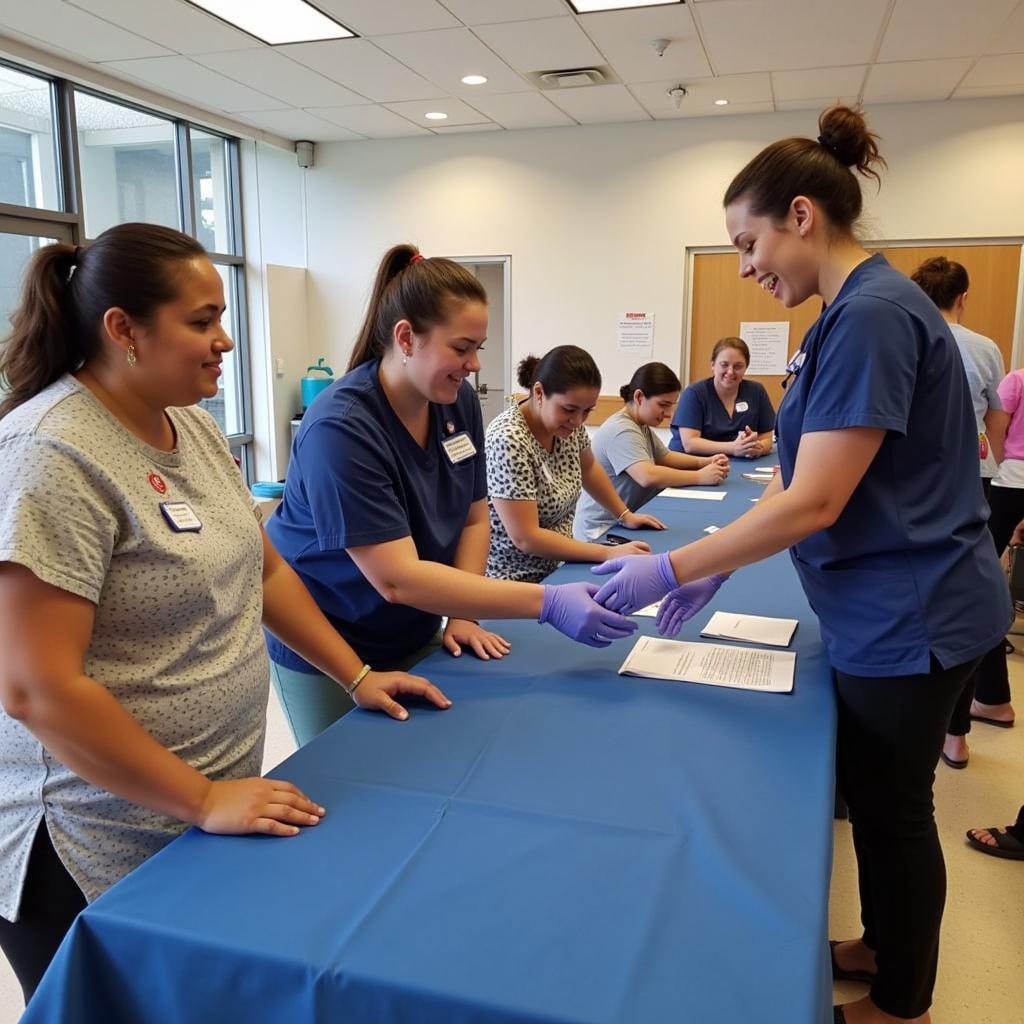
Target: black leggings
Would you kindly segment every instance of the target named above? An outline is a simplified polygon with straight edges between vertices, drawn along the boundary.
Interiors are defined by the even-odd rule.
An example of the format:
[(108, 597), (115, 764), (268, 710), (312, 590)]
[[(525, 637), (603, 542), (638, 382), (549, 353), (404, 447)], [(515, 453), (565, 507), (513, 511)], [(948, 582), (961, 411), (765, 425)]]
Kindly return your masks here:
[(0, 947), (7, 958), (22, 988), (26, 1005), (34, 992), (61, 942), (78, 913), (87, 905), (87, 901), (53, 848), (45, 822), (41, 822), (34, 839), (23, 889), (18, 922), (10, 922), (0, 916)]
[(898, 1017), (913, 1018), (926, 1012), (930, 1005), (937, 967), (940, 925), (945, 901), (946, 872), (935, 822), (932, 790), (935, 768), (953, 708), (978, 660), (943, 671), (933, 659), (931, 672), (922, 675), (882, 678), (857, 677), (837, 672), (838, 720), (837, 774), (840, 790), (848, 803), (857, 860), (864, 943), (876, 953), (878, 973), (870, 994), (877, 1007)]

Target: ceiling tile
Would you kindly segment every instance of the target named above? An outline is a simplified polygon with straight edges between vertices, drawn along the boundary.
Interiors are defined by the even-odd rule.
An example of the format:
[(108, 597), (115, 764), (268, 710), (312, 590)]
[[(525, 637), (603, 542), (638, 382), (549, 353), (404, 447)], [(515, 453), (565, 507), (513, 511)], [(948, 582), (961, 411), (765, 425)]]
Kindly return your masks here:
[(716, 117), (757, 113), (771, 113), (775, 109), (771, 101), (739, 103), (721, 107), (712, 106), (701, 108), (683, 108), (679, 111), (661, 109), (653, 115), (656, 120), (668, 120), (701, 117)]
[(104, 64), (104, 68), (133, 78), (172, 94), (182, 96), (206, 108), (212, 107), (230, 112), (253, 110), (265, 110), (288, 107), (284, 102), (233, 81), (184, 57), (173, 56), (148, 59), (109, 62)]
[[(809, 110), (819, 113), (839, 102), (851, 106), (855, 105), (858, 99), (857, 95), (845, 96), (830, 95), (815, 97), (808, 97), (800, 99), (780, 100), (776, 99), (774, 108), (778, 111), (792, 111)], [(810, 128), (806, 133), (810, 134)]]
[[(469, 98), (484, 92), (504, 93), (530, 89), (531, 85), (500, 59), (468, 29), (461, 28), (418, 33), (389, 35), (375, 40), (378, 46), (421, 75), (440, 86), (446, 92)], [(460, 80), (467, 74), (483, 74), (489, 81), (482, 86), (466, 86)]]
[[(681, 101), (679, 109), (675, 108), (673, 100), (668, 94), (668, 90), (677, 83), (670, 79), (657, 83), (638, 84), (629, 87), (639, 101), (653, 116), (660, 118), (672, 117), (703, 116), (736, 112), (735, 108), (742, 104), (768, 104), (768, 109), (772, 109), (772, 98), (770, 76), (766, 71), (747, 75), (725, 76), (717, 78), (700, 79), (686, 84), (687, 94)], [(716, 107), (714, 101), (721, 98), (728, 99), (730, 103), (724, 107)]]
[(465, 24), (472, 26), (486, 24), (551, 17), (564, 16), (567, 9), (563, 0), (515, 0), (514, 4), (506, 0), (444, 0), (446, 7)]
[(364, 38), (281, 46), (276, 49), (292, 59), (377, 102), (395, 102), (407, 100), (427, 99), (444, 95), (444, 90), (420, 76)]
[(1024, 55), (1001, 55), (982, 57), (964, 78), (962, 88), (970, 90), (992, 88), (1016, 87), (1024, 85)]
[(480, 26), (474, 30), (477, 35), (515, 69), (521, 71), (535, 71), (592, 66), (606, 63), (602, 55), (592, 44), (572, 16)]
[(163, 0), (159, 3), (142, 5), (136, 0), (73, 0), (73, 6), (83, 9), (169, 49), (186, 55), (233, 50), (253, 49), (264, 45), (260, 41), (180, 0)]
[(482, 95), (475, 99), (473, 105), (494, 121), (508, 129), (548, 127), (574, 124), (574, 120), (547, 100), (544, 93), (535, 91), (527, 93), (518, 93), (502, 95)]
[(719, 74), (863, 64), (871, 60), (889, 0), (859, 0), (855, 4), (839, 0), (788, 0), (784, 5), (772, 0), (720, 0), (699, 5), (694, 15), (701, 28), (713, 69)]
[(358, 140), (362, 136), (310, 114), (303, 110), (290, 109), (282, 110), (248, 111), (241, 116), (245, 121), (274, 132), (284, 138), (296, 141), (303, 140), (318, 142)]
[(19, 0), (4, 4), (0, 19), (3, 31), (31, 37), (45, 49), (59, 48), (76, 55), (79, 60), (102, 61), (162, 56), (171, 52), (164, 47), (84, 11), (55, 0)]
[(832, 96), (832, 103), (840, 99), (846, 102), (855, 101), (859, 94), (864, 79), (866, 64), (846, 67), (822, 68), (771, 72), (774, 96), (777, 102)]
[[(386, 104), (388, 109), (407, 118), (415, 124), (424, 126), (432, 130), (443, 124), (447, 126), (456, 125), (477, 124), (487, 122), (489, 118), (456, 98), (445, 98), (419, 101)], [(425, 113), (434, 111), (449, 114), (445, 122), (436, 122), (425, 119)]]
[(381, 106), (372, 105), (324, 108), (310, 108), (309, 113), (367, 137), (374, 138), (382, 138), (424, 135), (430, 135), (431, 131), (414, 124), (405, 118)]
[(194, 60), (234, 80), (262, 91), (290, 105), (298, 107), (321, 106), (337, 106), (366, 103), (366, 98), (353, 92), (269, 47), (264, 47), (255, 51), (236, 51), (195, 56)]
[(442, 135), (477, 132), (482, 132), (503, 131), (502, 127), (499, 125), (488, 123), (486, 124), (456, 125), (449, 126), (443, 125), (436, 126), (432, 129), (437, 134)]
[(991, 54), (1017, 53), (1024, 54), (1024, 3), (1021, 4), (1010, 18), (999, 30), (995, 37), (990, 43), (987, 52)]
[(435, 0), (315, 0), (317, 6), (352, 30), (363, 36), (422, 31), (441, 28), (459, 27), (461, 22)]
[(580, 123), (612, 123), (630, 121), (649, 120), (650, 116), (623, 85), (602, 85), (571, 88), (545, 93), (551, 100)]
[[(653, 8), (592, 14), (581, 17), (581, 25), (624, 82), (651, 82), (670, 77), (685, 78), (704, 77), (712, 74), (689, 9), (684, 4)], [(660, 58), (651, 45), (652, 39), (668, 39), (669, 46)]]
[(970, 58), (953, 58), (949, 59), (875, 64), (870, 68), (863, 92), (864, 102), (907, 102), (945, 99), (951, 94), (971, 64)]
[(983, 52), (985, 44), (1006, 20), (1019, 0), (971, 0), (968, 5), (961, 0), (897, 0), (877, 58), (881, 63), (976, 55)]

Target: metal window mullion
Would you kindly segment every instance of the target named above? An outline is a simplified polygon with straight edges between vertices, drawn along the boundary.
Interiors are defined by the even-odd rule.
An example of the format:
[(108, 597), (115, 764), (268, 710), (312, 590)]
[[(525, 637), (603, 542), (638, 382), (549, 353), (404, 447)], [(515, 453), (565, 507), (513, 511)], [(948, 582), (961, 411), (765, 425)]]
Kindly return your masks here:
[(56, 113), (60, 186), (64, 209), (73, 219), (73, 231), (76, 243), (80, 244), (85, 240), (84, 207), (74, 91), (73, 85), (65, 79), (55, 79), (52, 86)]
[(189, 126), (186, 122), (176, 121), (174, 125), (175, 131), (175, 145), (179, 192), (178, 197), (182, 232), (196, 238), (196, 219)]
[(239, 381), (241, 392), (242, 429), (247, 435), (252, 436), (252, 404), (251, 367), (247, 307), (244, 274), (244, 266), (234, 266), (232, 283), (236, 299), (236, 307), (238, 315), (238, 336), (236, 340), (239, 363)]

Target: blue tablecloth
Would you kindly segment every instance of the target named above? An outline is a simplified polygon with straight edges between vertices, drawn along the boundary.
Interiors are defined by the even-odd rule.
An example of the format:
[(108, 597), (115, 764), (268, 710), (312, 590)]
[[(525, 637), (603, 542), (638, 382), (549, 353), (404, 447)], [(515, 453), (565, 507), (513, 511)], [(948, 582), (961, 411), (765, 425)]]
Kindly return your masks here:
[[(75, 924), (23, 1019), (31, 1024), (210, 1022), (472, 1022), (821, 1024), (832, 1019), (826, 934), (833, 798), (834, 697), (815, 622), (785, 554), (736, 573), (710, 608), (798, 617), (796, 688), (791, 695), (754, 693), (617, 676), (631, 639), (601, 651), (580, 646), (531, 621), (494, 624), (513, 642), (513, 654), (495, 664), (437, 654), (419, 667), (455, 700), (448, 712), (416, 706), (405, 724), (356, 710), (271, 773), (292, 780), (329, 809), (322, 823), (294, 838), (220, 837), (189, 831), (89, 907)], [(761, 486), (742, 480), (736, 463), (723, 503), (656, 498), (647, 509), (671, 524), (665, 534), (645, 534), (659, 551), (745, 512)], [(693, 640), (710, 612), (704, 612), (680, 636)], [(589, 567), (566, 566), (557, 578), (583, 578)], [(641, 619), (641, 631), (654, 632), (653, 619)]]

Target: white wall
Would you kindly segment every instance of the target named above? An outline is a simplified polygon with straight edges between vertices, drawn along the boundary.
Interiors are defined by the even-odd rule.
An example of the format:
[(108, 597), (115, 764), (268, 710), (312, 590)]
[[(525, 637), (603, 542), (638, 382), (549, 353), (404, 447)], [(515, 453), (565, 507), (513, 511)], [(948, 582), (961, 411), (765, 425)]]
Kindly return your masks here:
[[(318, 145), (316, 165), (307, 178), (310, 349), (342, 366), (361, 317), (377, 261), (389, 244), (415, 241), (426, 254), (512, 254), (512, 359), (565, 342), (580, 343), (596, 355), (610, 394), (632, 373), (634, 358), (615, 351), (615, 316), (628, 308), (652, 309), (657, 315), (654, 358), (681, 365), (685, 247), (727, 244), (720, 199), (731, 177), (761, 146), (784, 135), (816, 135), (816, 112), (801, 112)], [(890, 166), (878, 199), (867, 185), (872, 238), (917, 239), (1024, 236), (1024, 99), (1008, 98), (874, 107), (868, 111)]]

